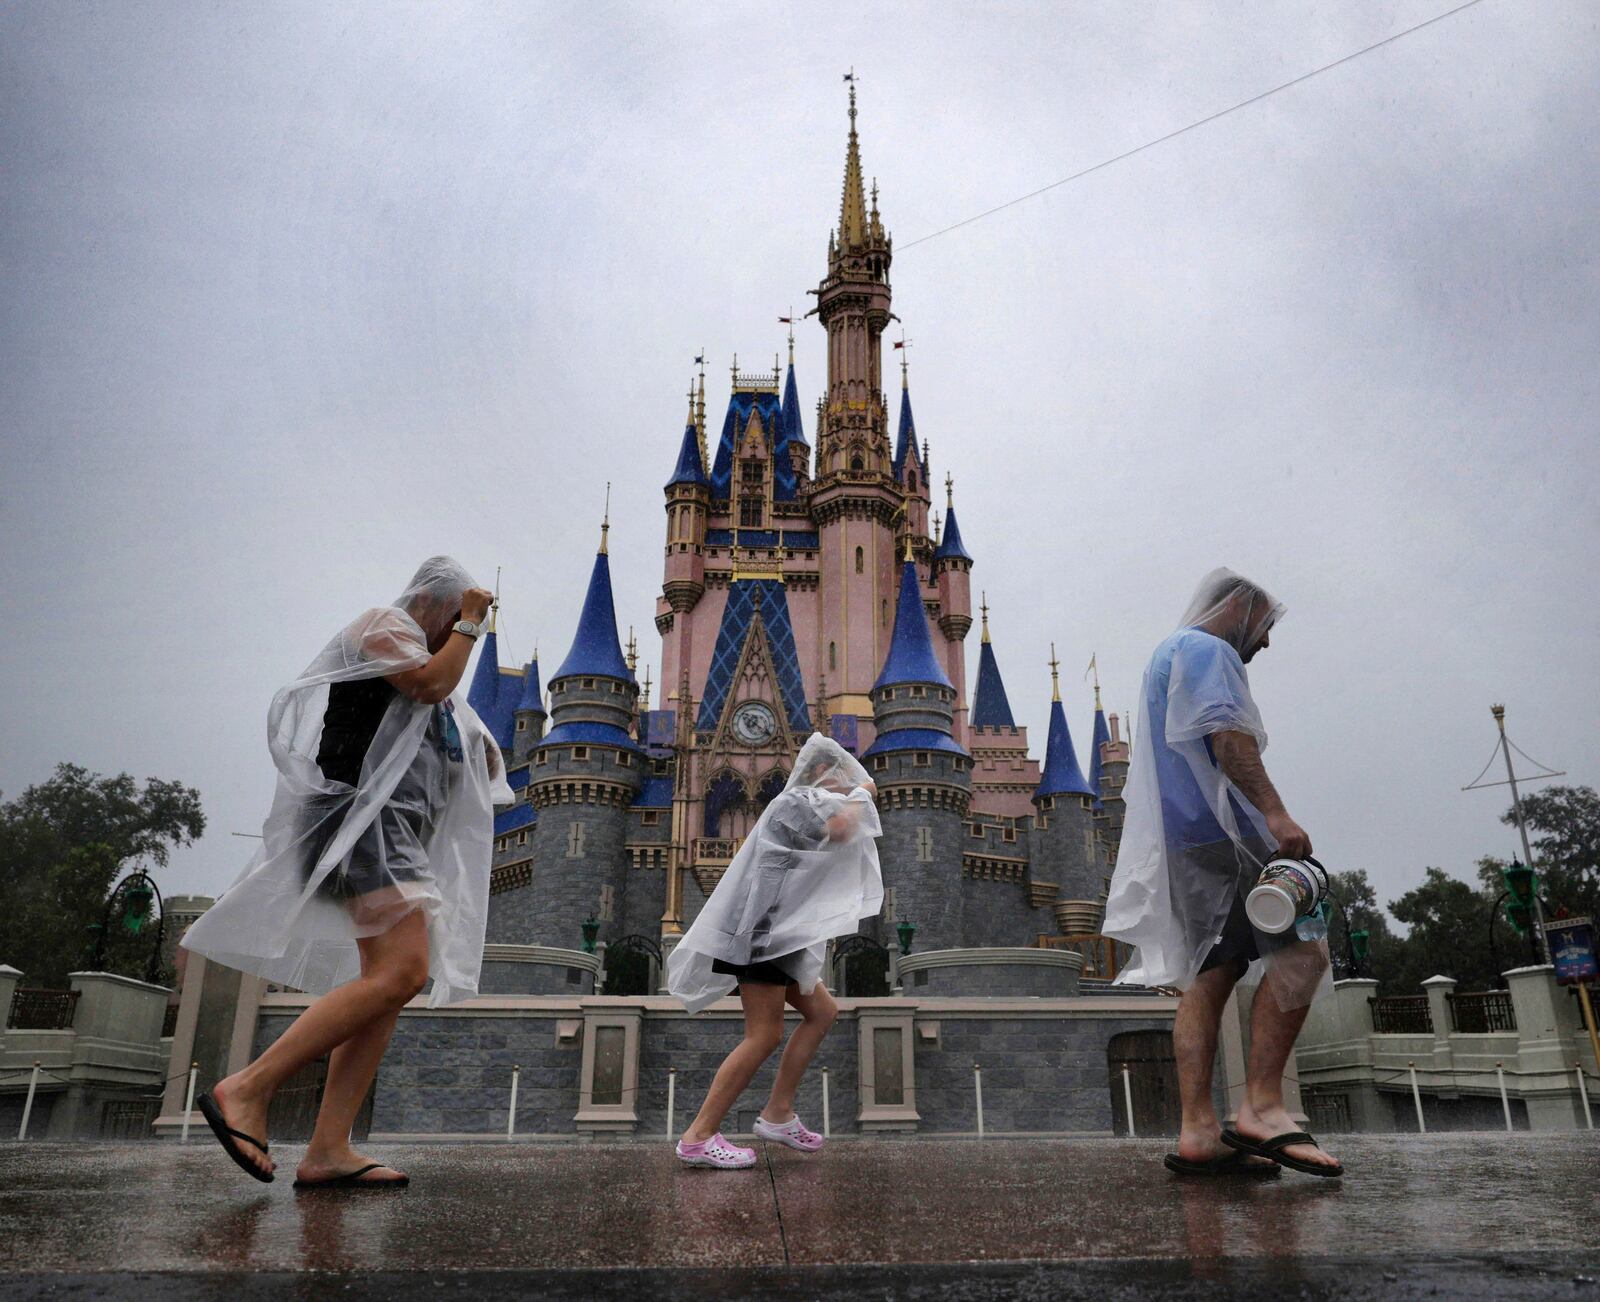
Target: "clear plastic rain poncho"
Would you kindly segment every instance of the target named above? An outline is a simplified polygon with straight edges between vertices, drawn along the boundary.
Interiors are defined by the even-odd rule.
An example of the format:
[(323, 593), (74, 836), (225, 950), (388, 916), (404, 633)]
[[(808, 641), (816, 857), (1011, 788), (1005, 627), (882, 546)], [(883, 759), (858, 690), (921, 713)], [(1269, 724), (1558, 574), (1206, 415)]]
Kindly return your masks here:
[(740, 965), (777, 960), (804, 992), (812, 992), (821, 978), (827, 943), (836, 936), (855, 933), (860, 922), (881, 912), (883, 892), (876, 842), (881, 830), (869, 776), (859, 762), (834, 741), (813, 733), (801, 750), (785, 789), (766, 807), (697, 918), (667, 960), (668, 989), (694, 1014), (736, 988), (734, 976), (713, 971), (714, 961)]
[(219, 963), (307, 993), (322, 994), (359, 975), (358, 938), (381, 934), (416, 908), (427, 914), (432, 1007), (476, 995), (485, 933), (494, 805), (512, 802), (495, 742), (459, 690), (438, 706), (414, 701), (380, 680), (425, 665), (458, 616), (471, 576), (453, 559), (437, 556), (424, 563), (394, 605), (368, 610), (343, 629), (295, 680), (276, 694), (268, 711), (268, 745), (279, 776), (261, 847), (240, 876), (185, 935), (183, 946)]
[[(1157, 648), (1144, 674), (1135, 744), (1125, 791), (1126, 817), (1102, 932), (1136, 947), (1137, 953), (1116, 979), (1120, 982), (1187, 989), (1220, 936), (1238, 897), (1248, 892), (1277, 847), (1264, 818), (1228, 778), (1215, 760), (1210, 737), (1224, 729), (1248, 734), (1265, 750), (1268, 736), (1249, 688), (1246, 664), (1284, 613), (1284, 606), (1257, 585), (1225, 568), (1204, 577), (1175, 632)], [(1265, 981), (1284, 1009), (1303, 1006), (1331, 987), (1326, 940), (1301, 941), (1293, 927), (1281, 935), (1253, 931), (1261, 959), (1252, 965), (1247, 981)]]

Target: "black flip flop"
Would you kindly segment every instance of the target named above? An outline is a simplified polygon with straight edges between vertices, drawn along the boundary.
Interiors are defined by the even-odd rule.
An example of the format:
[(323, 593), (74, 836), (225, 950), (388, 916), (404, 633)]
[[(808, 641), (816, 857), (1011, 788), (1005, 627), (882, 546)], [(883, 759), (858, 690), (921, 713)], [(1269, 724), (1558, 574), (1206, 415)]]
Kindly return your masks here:
[(248, 1159), (235, 1141), (242, 1140), (256, 1147), (265, 1155), (269, 1152), (268, 1144), (252, 1136), (228, 1126), (218, 1105), (210, 1092), (204, 1092), (195, 1100), (204, 1118), (224, 1150), (240, 1168), (257, 1180), (266, 1183), (273, 1182), (275, 1178), (272, 1173), (263, 1171)]
[(1302, 1144), (1320, 1147), (1316, 1139), (1309, 1132), (1293, 1131), (1259, 1141), (1250, 1140), (1231, 1130), (1224, 1130), (1221, 1135), (1222, 1142), (1238, 1151), (1263, 1157), (1302, 1173), (1327, 1178), (1340, 1178), (1346, 1173), (1342, 1164), (1328, 1165), (1319, 1164), (1287, 1155), (1282, 1151), (1285, 1147)]
[(399, 1173), (399, 1179), (366, 1181), (360, 1177), (374, 1170), (391, 1169), (384, 1164), (374, 1162), (349, 1173), (317, 1180), (295, 1179), (292, 1187), (298, 1190), (336, 1188), (377, 1188), (386, 1189), (406, 1187), (409, 1183), (409, 1177)]
[(1172, 1152), (1164, 1157), (1164, 1165), (1176, 1174), (1184, 1176), (1212, 1177), (1229, 1176), (1255, 1178), (1280, 1176), (1282, 1170), (1275, 1162), (1253, 1163), (1247, 1160), (1248, 1155), (1238, 1150), (1234, 1150), (1203, 1161), (1192, 1161)]

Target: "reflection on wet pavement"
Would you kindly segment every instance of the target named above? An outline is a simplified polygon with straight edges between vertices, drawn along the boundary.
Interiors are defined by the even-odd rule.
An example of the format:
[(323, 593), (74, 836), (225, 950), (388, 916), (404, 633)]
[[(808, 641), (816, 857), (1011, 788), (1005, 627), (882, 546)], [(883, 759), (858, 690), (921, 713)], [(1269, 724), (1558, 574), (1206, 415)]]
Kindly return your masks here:
[(774, 1147), (754, 1170), (728, 1173), (680, 1168), (666, 1143), (391, 1145), (414, 1179), (407, 1190), (293, 1192), (286, 1178), (267, 1188), (244, 1179), (212, 1144), (12, 1145), (0, 1146), (0, 1269), (12, 1271), (318, 1271), (754, 1266), (815, 1263), (960, 1262), (1129, 1258), (1186, 1259), (1201, 1279), (1237, 1260), (1587, 1251), (1600, 1184), (1600, 1135), (1340, 1137), (1350, 1176), (1336, 1182), (1286, 1173), (1279, 1179), (1180, 1179), (1161, 1168), (1162, 1142), (1102, 1140), (888, 1140), (837, 1142), (815, 1157)]

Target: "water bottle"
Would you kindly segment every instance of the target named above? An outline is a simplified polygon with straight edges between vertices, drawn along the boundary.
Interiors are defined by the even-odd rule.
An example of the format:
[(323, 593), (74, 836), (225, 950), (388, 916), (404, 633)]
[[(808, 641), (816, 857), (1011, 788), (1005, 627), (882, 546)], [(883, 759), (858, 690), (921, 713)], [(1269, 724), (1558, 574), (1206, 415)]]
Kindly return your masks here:
[(1327, 914), (1327, 902), (1323, 901), (1310, 913), (1302, 916), (1295, 921), (1295, 933), (1301, 941), (1325, 941), (1328, 935)]

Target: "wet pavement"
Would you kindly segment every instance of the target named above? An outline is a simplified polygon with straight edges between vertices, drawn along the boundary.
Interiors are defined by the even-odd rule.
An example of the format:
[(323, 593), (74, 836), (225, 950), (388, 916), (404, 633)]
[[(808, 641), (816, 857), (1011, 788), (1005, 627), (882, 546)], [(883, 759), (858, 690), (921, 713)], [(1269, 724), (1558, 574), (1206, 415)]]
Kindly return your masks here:
[(0, 1145), (0, 1297), (388, 1297), (423, 1280), (444, 1294), (485, 1299), (534, 1292), (549, 1297), (918, 1297), (1229, 1297), (1588, 1296), (1600, 1302), (1600, 1134), (1341, 1137), (1334, 1147), (1351, 1171), (1346, 1179), (1178, 1180), (1159, 1164), (1167, 1143), (1119, 1140), (867, 1140), (836, 1143), (816, 1157), (769, 1145), (755, 1170), (730, 1173), (680, 1168), (666, 1143), (387, 1145), (373, 1151), (410, 1171), (408, 1190), (293, 1192), (294, 1146), (276, 1152), (283, 1174), (273, 1186), (251, 1182), (212, 1144)]

